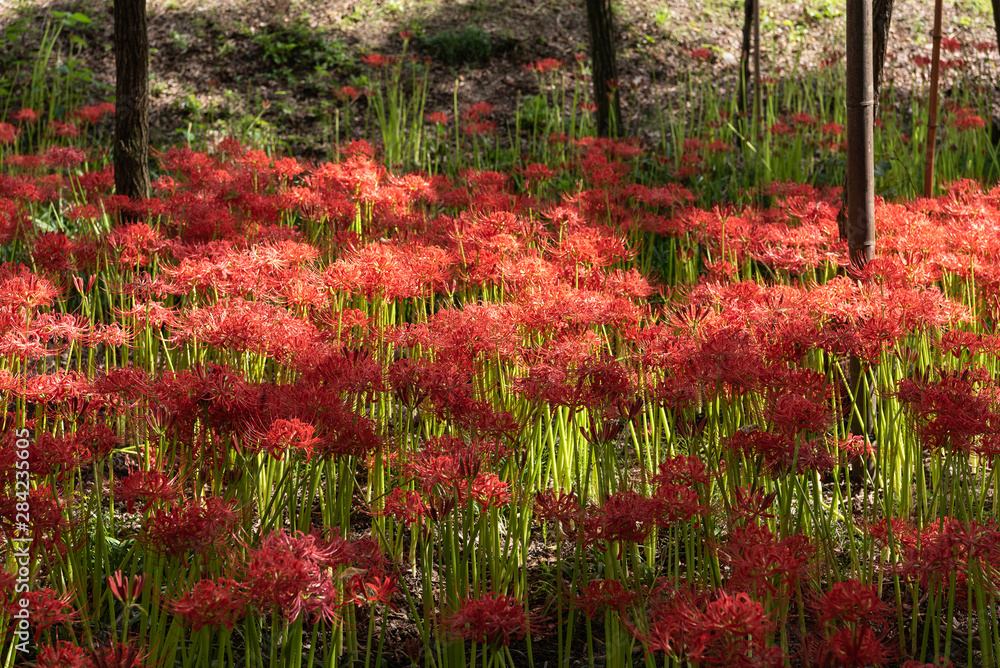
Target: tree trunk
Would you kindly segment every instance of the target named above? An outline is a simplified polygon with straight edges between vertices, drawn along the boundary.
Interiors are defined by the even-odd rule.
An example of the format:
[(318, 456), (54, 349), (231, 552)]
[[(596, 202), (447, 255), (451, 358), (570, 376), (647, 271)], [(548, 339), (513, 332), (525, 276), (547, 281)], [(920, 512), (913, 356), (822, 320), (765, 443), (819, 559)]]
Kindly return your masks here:
[(612, 13), (610, 0), (586, 0), (590, 38), (594, 97), (597, 108), (597, 133), (602, 137), (617, 136), (621, 123), (620, 99), (619, 99)]
[[(873, 148), (875, 100), (873, 62), (873, 29), (872, 0), (847, 0), (846, 8), (847, 34), (846, 81), (848, 186), (849, 190), (847, 231), (850, 265), (855, 270), (863, 269), (874, 256), (875, 246), (874, 211), (874, 152)], [(853, 434), (866, 435), (871, 432), (875, 415), (874, 388), (868, 385), (860, 360), (853, 354), (849, 364), (856, 408), (851, 417), (851, 430)], [(860, 474), (862, 466), (860, 461), (852, 465), (852, 473)]]
[(997, 40), (998, 49), (1000, 49), (1000, 0), (992, 0), (992, 4), (994, 19), (995, 32)]
[[(755, 0), (744, 0), (744, 19), (742, 33), (740, 68), (740, 75), (737, 104), (741, 116), (747, 111), (748, 89), (750, 73), (751, 38), (754, 22)], [(1000, 0), (994, 0), (994, 2), (1000, 2)]]
[[(878, 117), (879, 107), (880, 90), (883, 78), (884, 64), (894, 0), (872, 0), (872, 37), (874, 117)], [(846, 174), (841, 200), (841, 207), (837, 217), (840, 239), (846, 241), (848, 237), (847, 221), (848, 217), (848, 202), (849, 178)], [(992, 0), (999, 4), (1000, 0)]]
[(145, 0), (114, 0), (114, 48), (116, 71), (116, 104), (114, 149), (113, 154), (115, 185), (116, 193), (136, 199), (149, 197), (149, 170), (148, 166), (149, 144), (148, 121), (148, 41)]
[(935, 11), (932, 37), (933, 41), (932, 54), (932, 63), (928, 110), (927, 144), (926, 148), (923, 195), (927, 199), (933, 196), (936, 138), (938, 114), (938, 92), (940, 68), (940, 56), (942, 12), (942, 0), (935, 0)]

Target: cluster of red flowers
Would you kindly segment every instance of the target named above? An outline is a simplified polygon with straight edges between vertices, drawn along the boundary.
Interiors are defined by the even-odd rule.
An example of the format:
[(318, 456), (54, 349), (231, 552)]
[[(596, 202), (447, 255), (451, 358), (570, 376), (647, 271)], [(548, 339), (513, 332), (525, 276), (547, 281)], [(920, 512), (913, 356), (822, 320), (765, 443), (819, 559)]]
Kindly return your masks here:
[[(413, 556), (467, 539), (461, 558), (542, 524), (578, 555), (573, 585), (553, 594), (590, 619), (611, 610), (644, 646), (706, 665), (779, 665), (785, 658), (774, 642), (792, 607), (811, 626), (800, 650), (815, 664), (860, 666), (893, 660), (890, 611), (868, 585), (826, 578), (823, 569), (839, 547), (824, 543), (810, 495), (795, 491), (874, 449), (865, 437), (843, 440), (847, 386), (839, 361), (853, 355), (877, 377), (882, 400), (899, 402), (926, 454), (984, 467), (999, 454), (1000, 394), (991, 365), (1000, 345), (995, 329), (1000, 301), (1000, 192), (958, 181), (941, 198), (877, 205), (882, 255), (857, 276), (835, 276), (847, 253), (837, 236), (838, 192), (779, 182), (771, 187), (772, 208), (694, 208), (684, 186), (636, 184), (630, 174), (643, 150), (637, 143), (590, 139), (565, 143), (565, 162), (527, 164), (514, 174), (469, 169), (456, 177), (388, 173), (365, 142), (344, 147), (341, 162), (314, 165), (274, 158), (229, 140), (211, 154), (176, 148), (162, 154), (156, 196), (136, 203), (111, 194), (112, 175), (83, 150), (56, 146), (37, 156), (11, 156), (0, 179), (0, 236), (18, 262), (0, 265), (0, 392), (9, 413), (30, 406), (32, 552), (56, 569), (95, 521), (94, 502), (147, 560), (200, 569), (182, 588), (118, 576), (108, 589), (123, 602), (154, 586), (164, 612), (180, 618), (193, 630), (233, 628), (258, 616), (340, 625), (346, 605), (393, 605), (396, 591), (410, 586), (400, 573), (404, 542), (391, 534), (407, 527)], [(947, 574), (995, 589), (996, 525), (937, 516), (937, 521), (892, 518), (863, 525), (871, 541), (895, 555), (874, 565), (917, 588), (949, 587)], [(542, 628), (531, 597), (508, 594), (518, 547), (484, 557), (478, 583), (421, 592), (429, 623), (448, 642), (471, 641), (497, 648)], [(30, 598), (39, 631), (72, 624), (95, 605), (88, 592), (39, 590)], [(18, 536), (17, 440), (9, 418), (0, 441), (0, 533)], [(675, 250), (669, 262), (693, 268), (688, 286), (663, 285), (637, 268), (665, 243)], [(39, 665), (86, 665), (80, 648), (56, 641), (37, 656)], [(839, 134), (843, 130), (799, 113), (772, 132)], [(74, 233), (39, 227), (39, 210), (62, 207)], [(458, 119), (468, 128), (489, 124), (490, 107), (479, 104)], [(352, 522), (352, 510), (362, 510), (372, 537), (337, 533)], [(663, 550), (671, 557), (669, 579), (641, 570)], [(729, 150), (691, 137), (684, 151), (701, 156)], [(137, 662), (143, 651), (116, 645), (99, 652)], [(572, 193), (554, 193), (556, 173), (580, 184)], [(81, 128), (110, 111), (103, 107), (77, 113)], [(933, 479), (942, 491), (981, 476)], [(809, 520), (796, 525), (785, 517), (793, 506)], [(116, 225), (120, 212), (143, 220)]]

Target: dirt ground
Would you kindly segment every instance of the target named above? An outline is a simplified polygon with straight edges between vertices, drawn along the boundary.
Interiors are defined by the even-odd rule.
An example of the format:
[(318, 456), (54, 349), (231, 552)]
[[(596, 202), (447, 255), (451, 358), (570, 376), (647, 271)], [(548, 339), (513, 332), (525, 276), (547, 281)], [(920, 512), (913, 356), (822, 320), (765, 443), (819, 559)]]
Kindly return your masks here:
[[(451, 111), (456, 87), (460, 107), (483, 101), (490, 103), (501, 127), (513, 114), (518, 98), (537, 93), (536, 78), (522, 66), (543, 57), (569, 61), (588, 47), (586, 16), (583, 0), (150, 0), (148, 7), (151, 60), (151, 121), (153, 145), (165, 146), (195, 135), (220, 137), (237, 129), (255, 128), (289, 154), (319, 157), (324, 154), (324, 128), (332, 125), (330, 109), (337, 104), (334, 91), (348, 83), (362, 90), (369, 70), (359, 60), (363, 54), (400, 54), (403, 45), (398, 33), (406, 29), (418, 36), (409, 53), (422, 56), (419, 38), (476, 25), (489, 35), (494, 53), (486, 62), (457, 66), (432, 63), (427, 111)], [(737, 79), (743, 6), (742, 0), (616, 1), (620, 78), (626, 89), (624, 115), (629, 132), (643, 134), (655, 110), (694, 66), (711, 74), (709, 81), (730, 95)], [(54, 64), (93, 76), (80, 95), (92, 101), (112, 98), (114, 78), (110, 0), (44, 0), (40, 2), (0, 0), (0, 29), (8, 29), (7, 39), (0, 45), (0, 80), (16, 81), (5, 105), (9, 113), (19, 108), (24, 79), (33, 66), (44, 27), (55, 11), (82, 13), (92, 22), (65, 28), (58, 42)], [(777, 79), (832, 57), (842, 59), (844, 39), (843, 2), (808, 0), (801, 2), (765, 3), (762, 21), (763, 73)], [(922, 85), (913, 57), (930, 55), (933, 3), (923, 0), (896, 0), (887, 63), (887, 80), (904, 90)], [(995, 41), (989, 0), (946, 2), (944, 34), (969, 46), (961, 53), (996, 75), (997, 53), (976, 51), (971, 45)], [(711, 49), (710, 67), (694, 61), (690, 53), (697, 48)], [(290, 44), (288, 57), (299, 62), (277, 65), (272, 54)], [(356, 118), (364, 118), (363, 97), (353, 103)]]

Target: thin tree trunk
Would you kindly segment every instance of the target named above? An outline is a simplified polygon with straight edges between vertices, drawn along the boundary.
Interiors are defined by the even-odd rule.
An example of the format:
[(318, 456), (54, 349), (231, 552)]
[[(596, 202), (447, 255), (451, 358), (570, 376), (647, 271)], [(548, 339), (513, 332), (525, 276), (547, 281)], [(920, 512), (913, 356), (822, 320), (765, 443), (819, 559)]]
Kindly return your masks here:
[(995, 32), (997, 40), (998, 49), (1000, 49), (1000, 0), (992, 0), (992, 5), (994, 20)]
[[(873, 147), (875, 100), (873, 62), (873, 21), (871, 0), (847, 0), (846, 9), (847, 30), (846, 95), (847, 116), (848, 214), (847, 236), (851, 268), (862, 270), (874, 256), (875, 246), (874, 211), (874, 151)], [(872, 421), (875, 415), (873, 387), (869, 387), (859, 359), (853, 355), (850, 361), (850, 374), (856, 409), (851, 416), (851, 430), (853, 434), (865, 435), (872, 430)], [(855, 479), (861, 474), (862, 461), (851, 464)]]
[(755, 132), (760, 132), (760, 128), (763, 122), (762, 112), (761, 65), (760, 11), (760, 0), (754, 0), (754, 89), (755, 111)]
[(616, 136), (621, 128), (621, 114), (618, 87), (613, 25), (613, 18), (610, 0), (587, 0), (586, 4), (590, 37), (592, 63), (594, 96), (597, 107), (597, 126), (598, 134), (603, 137)]
[[(750, 75), (751, 38), (754, 22), (754, 7), (757, 0), (744, 0), (744, 19), (742, 33), (740, 67), (739, 91), (737, 103), (741, 118), (747, 109), (749, 80)], [(1000, 2), (1000, 0), (994, 0), (994, 2)]]
[(149, 197), (149, 176), (148, 161), (149, 147), (148, 124), (148, 40), (145, 0), (114, 0), (114, 48), (116, 71), (116, 95), (115, 140), (113, 156), (116, 193), (135, 199)]
[(923, 195), (927, 198), (933, 197), (935, 159), (936, 137), (938, 114), (938, 96), (940, 65), (940, 55), (942, 12), (942, 0), (935, 0), (935, 10), (933, 32), (932, 63), (928, 112), (927, 140)]
[[(880, 91), (883, 79), (884, 69), (884, 63), (893, 8), (894, 0), (872, 0), (872, 29), (873, 79), (874, 117), (878, 117), (880, 101)], [(846, 241), (848, 237), (848, 207), (849, 177), (845, 173), (845, 178), (841, 201), (841, 205), (837, 219), (840, 239)], [(847, 171), (850, 171), (849, 161)], [(992, 0), (999, 3), (1000, 0)]]

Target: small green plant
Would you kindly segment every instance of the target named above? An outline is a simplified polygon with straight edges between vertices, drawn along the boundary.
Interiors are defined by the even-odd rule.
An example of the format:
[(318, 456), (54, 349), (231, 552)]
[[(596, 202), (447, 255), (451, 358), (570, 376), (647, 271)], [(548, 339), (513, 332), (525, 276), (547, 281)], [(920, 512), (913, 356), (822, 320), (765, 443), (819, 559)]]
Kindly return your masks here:
[(469, 64), (478, 64), (487, 61), (493, 53), (493, 44), (489, 34), (477, 26), (468, 26), (457, 30), (446, 30), (424, 37), (420, 38), (420, 48), (435, 59), (449, 65), (458, 66)]
[(325, 31), (313, 29), (306, 21), (301, 20), (275, 26), (270, 26), (254, 37), (254, 43), (262, 49), (262, 55), (264, 60), (280, 67), (286, 67), (296, 70), (308, 70), (318, 68), (343, 68), (351, 64), (352, 60), (344, 43), (339, 40), (331, 39)]

